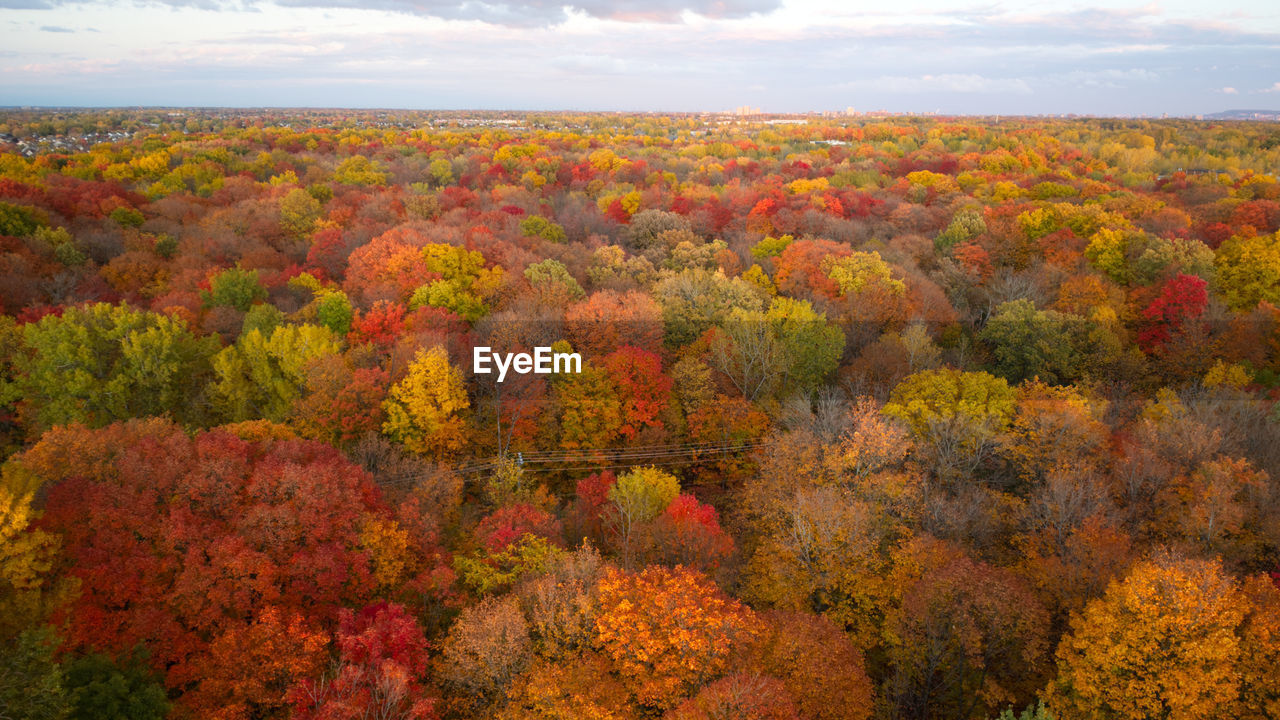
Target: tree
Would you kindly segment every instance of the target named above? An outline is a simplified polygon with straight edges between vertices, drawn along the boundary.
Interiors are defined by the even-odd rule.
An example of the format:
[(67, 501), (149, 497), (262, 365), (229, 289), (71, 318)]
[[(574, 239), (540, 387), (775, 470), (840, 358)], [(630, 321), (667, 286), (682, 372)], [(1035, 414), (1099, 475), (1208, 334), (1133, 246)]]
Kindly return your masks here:
[(96, 427), (127, 418), (170, 413), (188, 422), (200, 419), (200, 386), (209, 374), (210, 358), (217, 348), (217, 338), (198, 338), (182, 320), (129, 307), (99, 303), (81, 308), (69, 308), (60, 315), (48, 315), (21, 328), (22, 346), (12, 357), (15, 375), (11, 391), (19, 403), (19, 414), (33, 436), (52, 425), (80, 421)]
[(788, 243), (774, 262), (776, 271), (774, 277), (779, 292), (795, 297), (814, 299), (823, 296), (835, 299), (840, 293), (839, 284), (829, 276), (830, 263), (851, 254), (852, 250), (846, 245), (826, 239), (807, 239)]
[(663, 428), (662, 416), (671, 401), (672, 379), (663, 373), (661, 358), (655, 353), (628, 345), (622, 347), (605, 357), (602, 362), (603, 368), (613, 382), (618, 400), (622, 423), (618, 431), (624, 438), (633, 439), (644, 429), (652, 428), (659, 430)]
[(779, 297), (774, 299), (764, 317), (778, 343), (781, 352), (786, 360), (783, 381), (788, 388), (802, 393), (816, 390), (835, 369), (844, 351), (845, 339), (842, 330), (827, 323), (825, 314), (816, 312), (807, 301)]
[(413, 309), (424, 306), (438, 307), (450, 310), (473, 323), (489, 311), (483, 300), (496, 289), (503, 275), (501, 267), (486, 270), (484, 257), (481, 253), (443, 244), (431, 243), (423, 247), (422, 252), (427, 270), (438, 275), (442, 278), (425, 284), (415, 290), (409, 299), (409, 307)]
[(214, 407), (228, 420), (239, 421), (261, 418), (281, 422), (287, 418), (295, 402), (302, 396), (308, 363), (339, 351), (338, 341), (326, 327), (305, 324), (277, 326), (268, 337), (255, 329), (240, 337), (235, 345), (225, 348), (214, 357), (212, 363), (217, 380), (209, 385)]
[(986, 232), (986, 226), (981, 209), (967, 208), (956, 213), (945, 230), (936, 237), (934, 241), (935, 249), (940, 252), (946, 252), (955, 246), (968, 241)]
[[(886, 579), (890, 566), (888, 550), (910, 534), (898, 519), (880, 516), (878, 507), (851, 490), (830, 486), (815, 487), (808, 468), (803, 466), (793, 454), (785, 453), (777, 461), (767, 460), (757, 483), (763, 485), (776, 461), (783, 475), (775, 480), (778, 489), (755, 487), (746, 500), (756, 523), (764, 532), (761, 543), (753, 550), (744, 575), (744, 598), (782, 610), (820, 612), (847, 630), (858, 648), (875, 646), (893, 593)], [(900, 481), (893, 486), (894, 492), (902, 492)], [(809, 460), (809, 453), (803, 452), (800, 457)]]
[(878, 252), (855, 252), (841, 257), (829, 256), (823, 261), (822, 266), (830, 279), (835, 283), (841, 295), (848, 296), (857, 296), (878, 286), (890, 294), (899, 296), (905, 293), (906, 287), (902, 281), (893, 279), (890, 266), (882, 259)]
[(772, 398), (781, 386), (788, 358), (785, 357), (771, 325), (764, 320), (763, 313), (735, 309), (721, 326), (712, 331), (710, 360), (714, 367), (729, 378), (743, 398), (750, 402)]
[(699, 468), (699, 472), (704, 478), (717, 480), (723, 488), (731, 480), (749, 476), (755, 467), (752, 455), (747, 451), (763, 437), (769, 428), (769, 417), (743, 397), (737, 396), (718, 395), (702, 404), (687, 416), (689, 438), (707, 448), (693, 454), (698, 458), (707, 457), (711, 462)]
[(361, 720), (372, 717), (388, 720), (436, 720), (435, 703), (421, 682), (428, 665), (428, 643), (418, 622), (399, 605), (392, 603), (379, 603), (364, 608), (358, 613), (342, 610), (336, 640), (339, 653), (336, 668), (327, 676), (319, 680), (304, 680), (291, 689), (289, 695), (293, 703), (293, 717), (299, 720)]
[(60, 544), (57, 536), (31, 526), (35, 516), (31, 504), (32, 494), (15, 495), (9, 487), (0, 486), (0, 639), (11, 638), (24, 629), (36, 626), (52, 608), (50, 602), (58, 596), (51, 591), (53, 584), (49, 578)]
[(649, 534), (652, 543), (651, 552), (656, 559), (671, 565), (681, 565), (706, 572), (715, 571), (732, 554), (734, 547), (733, 538), (721, 528), (717, 511), (711, 505), (700, 503), (694, 496), (682, 493), (669, 503), (662, 513), (654, 519)]
[(363, 155), (352, 155), (338, 164), (334, 171), (333, 177), (336, 182), (347, 185), (368, 186), (381, 186), (387, 183), (387, 174), (381, 164)]
[(585, 448), (603, 448), (613, 443), (620, 434), (623, 422), (622, 411), (615, 386), (603, 369), (584, 364), (581, 373), (566, 375), (555, 379), (554, 388), (560, 411), (561, 446), (568, 449)]
[(501, 507), (482, 519), (476, 528), (475, 535), (480, 544), (492, 552), (501, 552), (526, 535), (536, 535), (557, 544), (562, 544), (563, 531), (559, 521), (549, 512), (524, 502), (519, 502)]
[(1112, 583), (1103, 597), (1093, 600), (1072, 623), (1071, 631), (1058, 648), (1059, 673), (1046, 691), (1051, 710), (1059, 717), (1168, 718), (1172, 720), (1189, 720), (1269, 712), (1280, 686), (1275, 675), (1255, 676), (1251, 669), (1278, 656), (1274, 648), (1263, 651), (1251, 633), (1256, 628), (1274, 634), (1277, 606), (1274, 586), (1252, 599), (1214, 562), (1179, 558), (1166, 554), (1137, 564), (1122, 581)]
[(610, 658), (641, 704), (659, 710), (670, 708), (697, 687), (724, 672), (735, 646), (748, 641), (756, 630), (756, 620), (745, 607), (724, 595), (716, 586), (699, 573), (679, 567), (671, 569), (653, 566), (635, 575), (612, 569), (606, 571), (598, 584), (599, 608), (596, 618), (596, 645)]
[(323, 208), (318, 200), (305, 190), (300, 188), (294, 188), (282, 197), (280, 201), (280, 223), (283, 230), (291, 237), (298, 239), (306, 238), (310, 233), (321, 216)]
[(721, 273), (692, 268), (662, 280), (654, 287), (654, 296), (661, 307), (665, 331), (664, 340), (668, 347), (681, 347), (694, 341), (712, 326), (722, 324), (736, 309), (748, 312), (760, 311), (763, 306), (761, 294), (756, 288), (740, 278), (728, 279)]
[(935, 473), (944, 478), (959, 477), (977, 468), (993, 451), (996, 435), (1007, 426), (1015, 407), (1015, 393), (1004, 379), (995, 377), (985, 372), (968, 372), (946, 368), (915, 373), (894, 388), (882, 412), (905, 423), (917, 441), (917, 450), (924, 454)]
[(873, 688), (865, 670), (864, 657), (843, 630), (822, 616), (794, 612), (772, 611), (761, 615), (765, 628), (745, 652), (745, 667), (780, 680), (801, 717), (817, 720), (869, 720), (873, 710)]
[(383, 432), (413, 452), (442, 458), (461, 449), (465, 441), (466, 413), (470, 406), (461, 372), (452, 366), (444, 349), (439, 345), (426, 350), (419, 350), (410, 366), (406, 377), (393, 387), (383, 405), (387, 418), (383, 425)]
[(584, 300), (568, 307), (565, 312), (565, 327), (568, 338), (574, 347), (588, 356), (603, 356), (627, 345), (654, 352), (661, 350), (663, 338), (663, 311), (650, 295), (638, 291), (618, 292), (606, 290), (593, 293)]
[(1092, 469), (1101, 462), (1109, 439), (1108, 429), (1101, 419), (1106, 405), (1084, 395), (1072, 387), (1054, 387), (1038, 381), (1026, 382), (1017, 389), (1017, 409), (1009, 425), (1007, 438), (1002, 442), (1004, 454), (1013, 462), (1021, 478), (1036, 486), (1052, 471), (1061, 468), (1077, 468), (1083, 471)]
[(1229, 306), (1237, 311), (1251, 309), (1264, 300), (1272, 304), (1280, 304), (1280, 231), (1270, 235), (1240, 236), (1234, 237), (1222, 244), (1217, 251), (1215, 262), (1223, 295)]
[(135, 648), (134, 652), (116, 661), (106, 655), (90, 654), (66, 663), (64, 684), (68, 692), (72, 707), (70, 717), (76, 720), (163, 720), (171, 706), (164, 689), (148, 666), (145, 648)]
[(659, 237), (668, 231), (688, 231), (690, 222), (684, 217), (678, 214), (654, 209), (647, 209), (638, 212), (633, 215), (627, 228), (627, 234), (632, 246), (639, 250), (644, 250), (652, 246)]
[(615, 484), (609, 488), (608, 495), (619, 517), (624, 555), (630, 563), (632, 538), (638, 526), (655, 518), (666, 509), (679, 493), (680, 488), (677, 479), (672, 475), (655, 467), (640, 467), (619, 476)]
[(1030, 300), (1020, 299), (1001, 304), (981, 332), (981, 338), (992, 346), (998, 374), (1014, 383), (1037, 377), (1050, 384), (1070, 382), (1078, 377), (1081, 363), (1080, 336), (1076, 319), (1053, 310), (1038, 310)]
[(723, 678), (702, 688), (694, 697), (687, 700), (663, 716), (667, 720), (718, 720), (724, 718), (750, 718), (754, 720), (800, 720), (801, 716), (797, 711), (786, 688), (781, 681), (768, 676), (737, 673)]
[(885, 693), (905, 718), (987, 718), (997, 707), (1028, 702), (1034, 689), (1046, 651), (1047, 614), (1029, 591), (1009, 573), (972, 560), (959, 551), (923, 537), (904, 548), (897, 560), (898, 572), (910, 577), (898, 605), (887, 616), (885, 631), (888, 659), (892, 670), (885, 684)]
[(488, 313), (488, 309), (482, 299), (468, 290), (464, 282), (446, 280), (439, 280), (420, 287), (411, 294), (408, 303), (409, 309), (417, 309), (423, 307), (432, 307), (446, 309), (473, 323)]
[(321, 440), (339, 446), (347, 446), (366, 434), (380, 430), (384, 420), (383, 402), (388, 391), (389, 375), (380, 368), (351, 368), (344, 357), (335, 354), (322, 356), (311, 361), (305, 367), (305, 394), (296, 400), (291, 415), (294, 425), (302, 436)]
[(538, 215), (533, 215), (520, 222), (521, 233), (526, 237), (540, 237), (548, 242), (559, 243), (565, 242), (566, 236), (562, 226)]
[(1237, 558), (1242, 548), (1230, 546), (1247, 546), (1252, 544), (1246, 526), (1253, 517), (1257, 505), (1249, 500), (1265, 490), (1269, 478), (1251, 466), (1247, 460), (1224, 457), (1203, 463), (1182, 482), (1176, 482), (1171, 490), (1183, 499), (1185, 505), (1179, 517), (1185, 535), (1201, 544), (1204, 548), (1225, 558)]
[(316, 316), (321, 325), (328, 328), (335, 336), (341, 338), (346, 336), (351, 329), (353, 318), (353, 308), (346, 294), (340, 291), (329, 291), (321, 293), (316, 302)]
[(454, 702), (465, 710), (473, 712), (502, 705), (512, 684), (528, 665), (531, 658), (531, 643), (527, 624), (514, 597), (491, 597), (464, 609), (452, 626), (443, 643), (439, 663), (439, 678), (454, 694)]
[(984, 372), (967, 372), (947, 368), (919, 372), (908, 377), (892, 391), (890, 400), (883, 408), (884, 414), (901, 419), (914, 432), (921, 435), (927, 433), (930, 420), (963, 415), (992, 420), (1002, 427), (1012, 415), (1015, 402), (1014, 392), (1005, 381)]
[(730, 378), (749, 401), (773, 399), (784, 390), (789, 393), (807, 393), (817, 389), (836, 367), (844, 349), (844, 334), (840, 329), (827, 323), (825, 314), (815, 312), (808, 301), (779, 297), (773, 299), (767, 312), (754, 312), (735, 309), (714, 335), (711, 345), (714, 364)]
[(578, 281), (570, 274), (564, 264), (554, 259), (548, 259), (537, 263), (529, 265), (524, 272), (524, 276), (544, 304), (564, 307), (571, 301), (581, 300), (585, 293)]
[(232, 626), (209, 643), (206, 654), (200, 655), (192, 665), (200, 683), (184, 695), (182, 703), (196, 713), (219, 720), (249, 720), (253, 718), (281, 716), (290, 703), (289, 692), (296, 683), (321, 672), (329, 636), (296, 611), (291, 612), (268, 606), (261, 610), (248, 624)]
[(267, 299), (267, 291), (259, 281), (258, 271), (236, 267), (226, 269), (210, 277), (209, 282), (210, 289), (202, 295), (206, 307), (229, 307), (244, 312), (253, 304)]
[(426, 239), (419, 233), (407, 227), (394, 229), (381, 234), (351, 252), (343, 285), (351, 296), (367, 303), (382, 301), (405, 302), (414, 290), (438, 278), (439, 274), (431, 270), (420, 248)]
[(348, 337), (348, 343), (353, 346), (364, 343), (371, 343), (380, 350), (387, 351), (399, 340), (404, 328), (405, 307), (397, 303), (383, 300), (377, 302), (370, 308), (353, 319), (352, 328)]
[(462, 583), (476, 595), (485, 596), (504, 591), (525, 578), (543, 573), (565, 552), (559, 546), (539, 535), (526, 533), (496, 552), (482, 548), (471, 554), (454, 556), (454, 566)]
[(63, 720), (69, 716), (70, 704), (63, 682), (63, 670), (55, 660), (56, 636), (49, 628), (25, 631), (11, 641), (6, 640), (6, 651), (0, 654), (0, 707), (8, 717), (30, 720)]
[(1207, 282), (1194, 275), (1178, 274), (1163, 285), (1158, 296), (1142, 311), (1142, 316), (1147, 325), (1138, 335), (1139, 344), (1148, 352), (1154, 352), (1170, 341), (1173, 334), (1182, 331), (1187, 322), (1198, 318), (1208, 306)]
[[(210, 717), (214, 712), (264, 714), (285, 707), (284, 693), (298, 678), (318, 676), (329, 637), (324, 630), (346, 604), (364, 604), (376, 588), (369, 551), (362, 546), (361, 530), (370, 517), (386, 520), (389, 515), (370, 476), (324, 444), (294, 440), (244, 441), (220, 429), (191, 436), (170, 422), (156, 419), (116, 424), (95, 431), (76, 426), (55, 428), (14, 460), (43, 483), (48, 498), (42, 527), (63, 537), (61, 574), (78, 582), (80, 591), (62, 613), (68, 650), (98, 652), (118, 656), (145, 642), (153, 669), (163, 673), (165, 685), (184, 710)], [(408, 538), (413, 546), (429, 547), (432, 538), (417, 530)], [(416, 577), (406, 583), (424, 588)]]
[(528, 619), (535, 650), (541, 655), (550, 658), (566, 658), (591, 646), (594, 637), (595, 619), (598, 603), (597, 584), (605, 567), (601, 555), (585, 542), (579, 549), (555, 558), (544, 575), (533, 577), (516, 588), (523, 610)]
[(511, 702), (495, 716), (499, 720), (549, 720), (555, 718), (590, 720), (624, 720), (640, 717), (640, 711), (627, 689), (613, 671), (611, 663), (598, 652), (585, 651), (567, 658), (555, 660), (535, 659), (526, 673), (517, 680), (513, 689)]

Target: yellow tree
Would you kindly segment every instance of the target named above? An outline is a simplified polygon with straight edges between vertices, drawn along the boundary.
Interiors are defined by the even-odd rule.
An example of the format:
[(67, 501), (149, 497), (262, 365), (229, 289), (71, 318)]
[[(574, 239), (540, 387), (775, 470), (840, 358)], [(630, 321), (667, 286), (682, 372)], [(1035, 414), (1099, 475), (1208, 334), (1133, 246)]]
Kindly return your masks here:
[(315, 325), (279, 325), (267, 335), (255, 328), (242, 335), (235, 345), (225, 348), (214, 357), (212, 362), (216, 378), (209, 387), (214, 406), (230, 421), (241, 421), (261, 418), (278, 422), (286, 419), (306, 384), (306, 367), (312, 360), (337, 353), (341, 346), (329, 329)]
[(673, 475), (655, 467), (640, 467), (623, 474), (608, 492), (608, 497), (613, 503), (618, 515), (624, 558), (628, 564), (632, 559), (632, 539), (637, 526), (654, 519), (667, 508), (679, 493), (680, 489), (678, 481)]
[(1268, 704), (1274, 709), (1280, 678), (1275, 672), (1277, 613), (1276, 590), (1251, 581), (1242, 591), (1217, 562), (1178, 559), (1167, 555), (1136, 565), (1123, 581), (1113, 583), (1102, 598), (1092, 601), (1072, 623), (1072, 631), (1058, 648), (1059, 676), (1045, 691), (1053, 711), (1060, 719), (1087, 718), (1194, 720), (1227, 717), (1269, 717)]
[(383, 425), (383, 432), (413, 452), (438, 457), (446, 456), (461, 449), (465, 441), (466, 421), (464, 415), (470, 405), (461, 371), (451, 366), (447, 353), (442, 346), (435, 346), (428, 350), (420, 350), (409, 367), (407, 376), (394, 386), (383, 406), (387, 418)]
[(59, 543), (56, 536), (29, 527), (33, 517), (30, 495), (17, 496), (5, 487), (0, 487), (0, 638), (8, 638), (39, 620), (48, 600), (42, 591), (45, 577), (52, 565)]

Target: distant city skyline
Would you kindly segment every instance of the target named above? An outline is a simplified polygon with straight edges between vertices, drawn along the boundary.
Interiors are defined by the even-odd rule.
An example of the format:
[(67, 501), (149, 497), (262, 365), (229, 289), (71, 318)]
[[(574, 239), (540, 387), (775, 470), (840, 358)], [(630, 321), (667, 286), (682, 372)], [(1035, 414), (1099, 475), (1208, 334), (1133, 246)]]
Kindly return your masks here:
[(1280, 109), (1280, 5), (1259, 0), (1207, 4), (1190, 0), (1153, 3), (944, 2), (909, 0), (861, 11), (840, 0), (582, 0), (570, 2), (487, 0), (189, 0), (113, 1), (0, 0), (0, 105), (300, 107), (649, 111), (730, 111), (747, 107), (767, 113), (855, 110), (953, 114), (1203, 115), (1231, 109)]

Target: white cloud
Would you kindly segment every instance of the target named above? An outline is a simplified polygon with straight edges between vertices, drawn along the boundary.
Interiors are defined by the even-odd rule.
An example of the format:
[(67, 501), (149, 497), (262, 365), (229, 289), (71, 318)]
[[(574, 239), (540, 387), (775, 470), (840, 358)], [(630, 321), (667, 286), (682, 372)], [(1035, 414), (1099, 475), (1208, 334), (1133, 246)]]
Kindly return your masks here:
[[(781, 0), (143, 0), (143, 5), (236, 12), (273, 6), (289, 8), (322, 9), (351, 9), (388, 12), (456, 20), (472, 20), (515, 27), (542, 27), (562, 24), (574, 13), (581, 13), (594, 18), (624, 22), (677, 23), (688, 13), (709, 18), (739, 18), (776, 11), (781, 7)], [(0, 9), (52, 9), (86, 4), (89, 0), (0, 0)]]
[(846, 83), (845, 87), (895, 93), (915, 94), (932, 93), (953, 93), (1028, 94), (1032, 92), (1030, 85), (1022, 78), (993, 78), (975, 74), (928, 74), (916, 77), (896, 76), (888, 76)]
[(1229, 87), (1223, 87), (1220, 91), (1221, 93), (1229, 95), (1234, 95), (1238, 94), (1238, 90), (1236, 88), (1228, 86)]

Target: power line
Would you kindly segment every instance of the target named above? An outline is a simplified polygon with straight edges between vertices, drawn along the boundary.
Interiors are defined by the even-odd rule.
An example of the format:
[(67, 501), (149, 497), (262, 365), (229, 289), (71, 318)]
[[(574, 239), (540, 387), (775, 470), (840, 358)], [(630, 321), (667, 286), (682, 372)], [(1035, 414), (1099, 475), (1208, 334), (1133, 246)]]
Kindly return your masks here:
[(546, 451), (531, 451), (523, 453), (524, 458), (546, 458), (559, 457), (567, 455), (582, 455), (594, 453), (627, 452), (632, 453), (651, 451), (662, 451), (678, 449), (685, 449), (694, 450), (706, 448), (711, 449), (728, 445), (739, 445), (743, 443), (729, 440), (695, 443), (664, 445), (630, 446), (622, 448), (574, 448)]
[[(734, 443), (728, 442), (675, 445), (655, 445), (627, 448), (600, 448), (559, 451), (544, 457), (533, 453), (523, 453), (524, 462), (522, 468), (529, 471), (570, 471), (588, 469), (608, 469), (630, 467), (641, 464), (656, 465), (676, 465), (706, 462), (728, 453), (755, 449), (771, 444), (763, 441)], [(455, 471), (463, 474), (489, 471), (501, 467), (502, 461), (495, 458), (493, 461), (458, 467)], [(562, 463), (589, 463), (578, 467), (553, 467)], [(529, 467), (533, 465), (554, 465), (551, 467)], [(686, 456), (694, 456), (684, 460), (672, 459)], [(704, 454), (709, 457), (695, 457)]]

